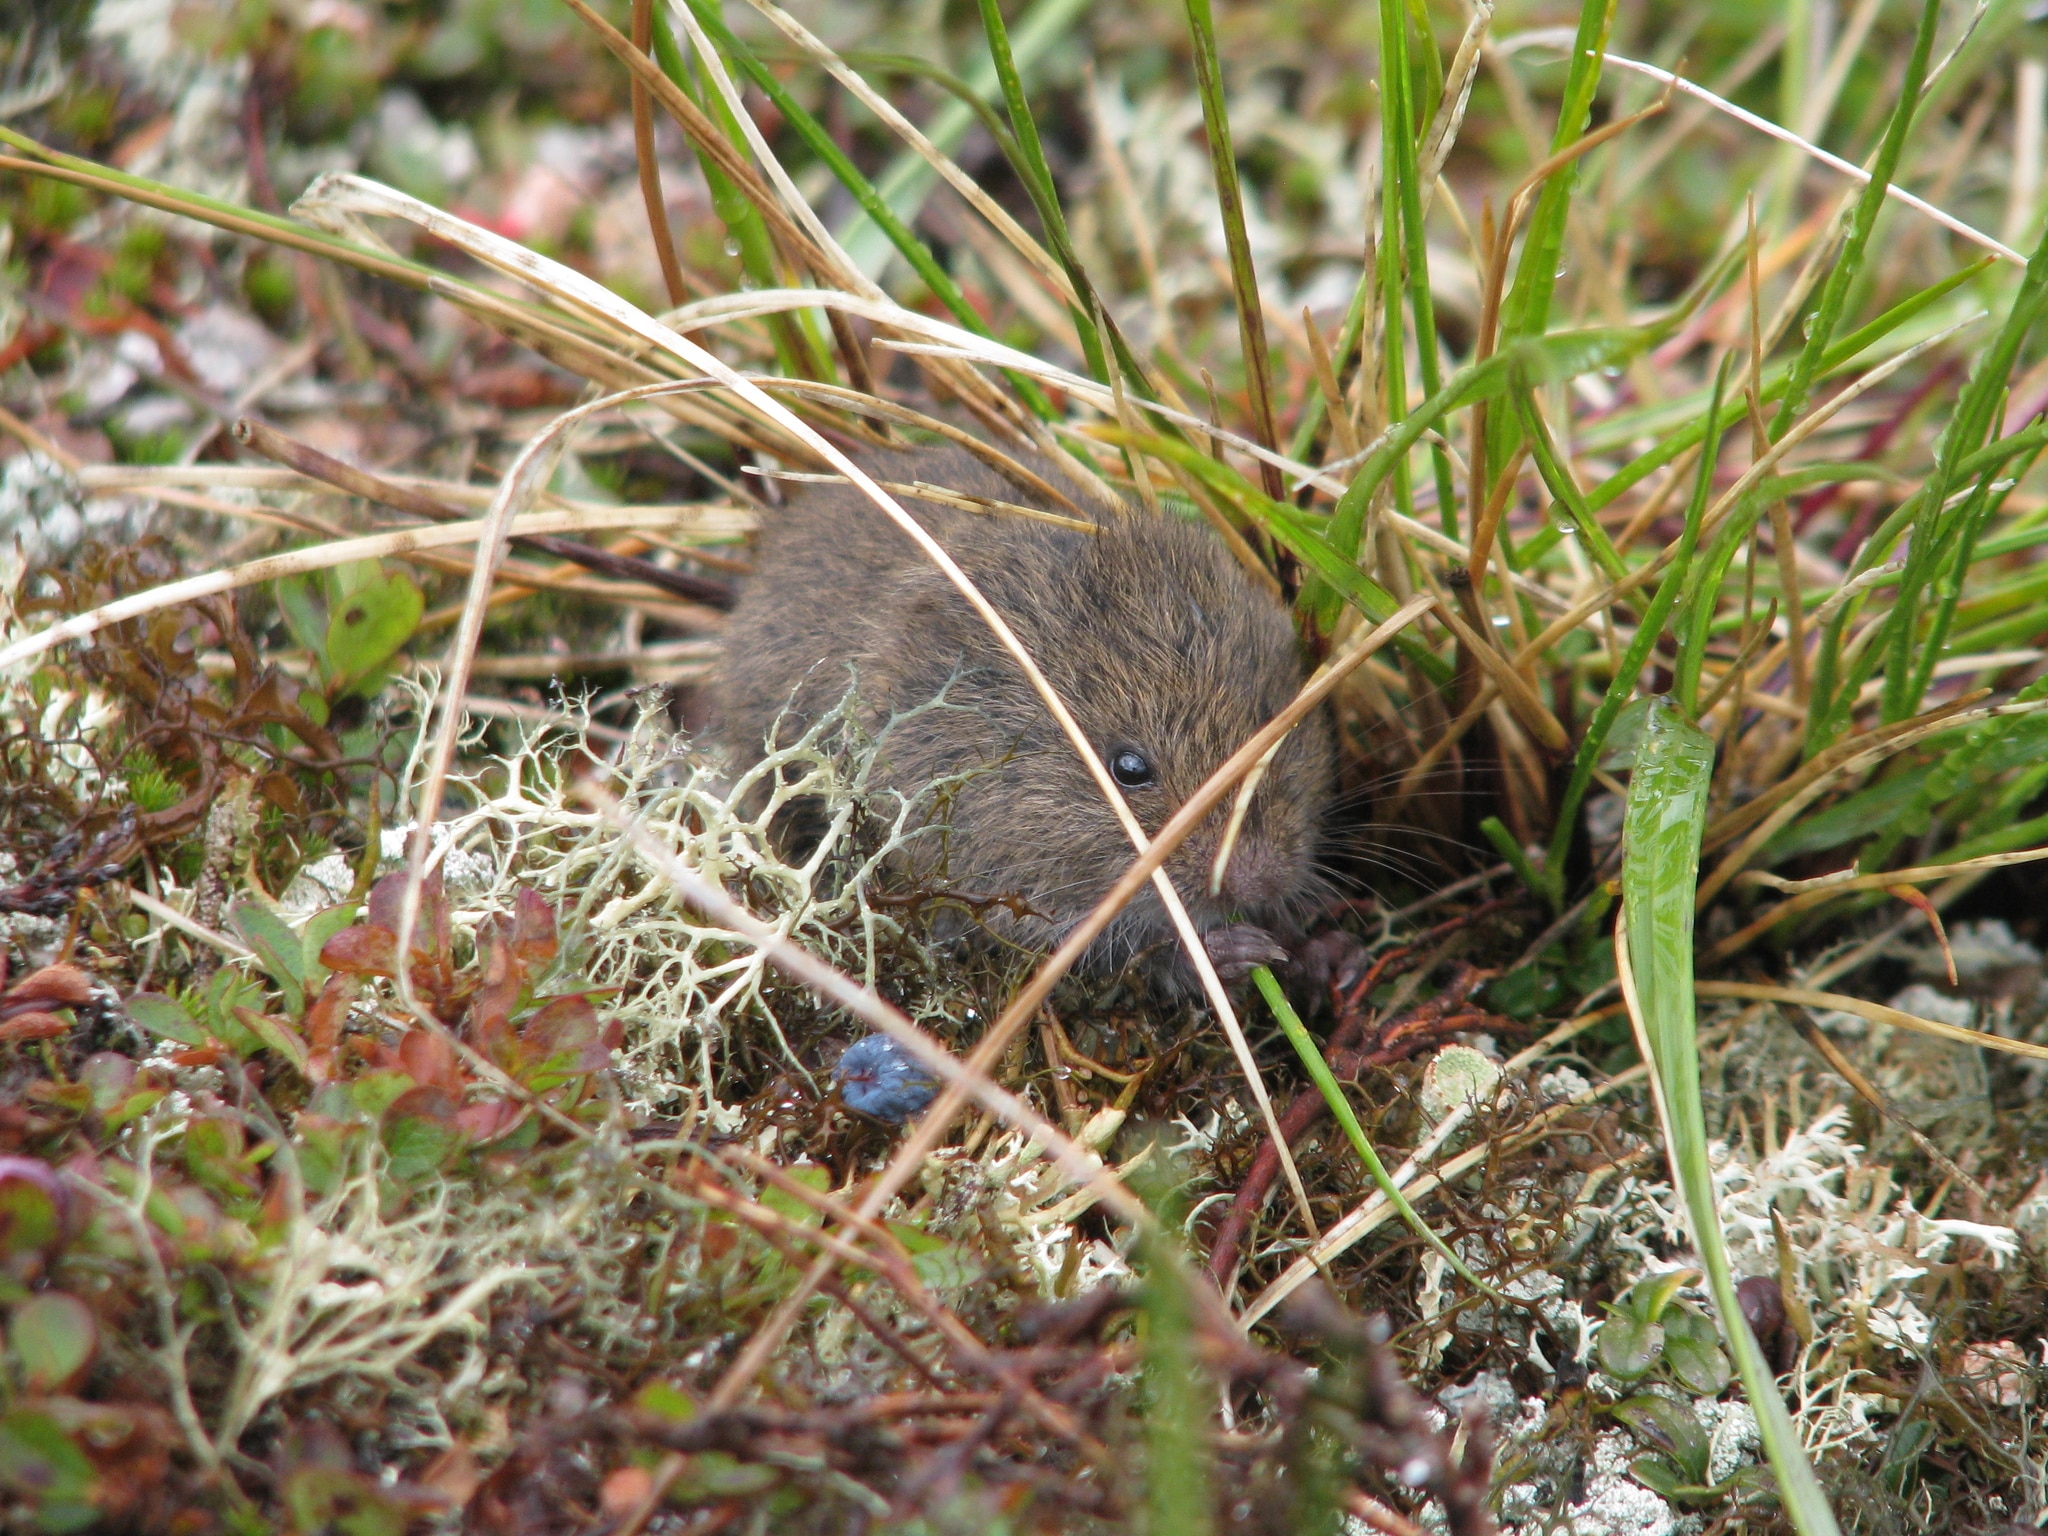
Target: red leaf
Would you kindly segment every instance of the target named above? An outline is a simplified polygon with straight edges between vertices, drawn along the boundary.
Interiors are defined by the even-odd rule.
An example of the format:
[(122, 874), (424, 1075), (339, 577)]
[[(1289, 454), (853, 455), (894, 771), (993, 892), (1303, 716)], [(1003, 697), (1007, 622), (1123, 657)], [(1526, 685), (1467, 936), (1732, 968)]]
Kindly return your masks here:
[(383, 926), (358, 924), (342, 930), (327, 941), (320, 954), (320, 962), (330, 970), (352, 975), (393, 976), (396, 972), (396, 936)]
[(521, 885), (515, 891), (511, 941), (515, 956), (529, 965), (545, 964), (553, 959), (559, 950), (554, 912), (544, 898), (528, 887)]
[(73, 1027), (64, 1020), (46, 1012), (32, 1011), (19, 1014), (12, 1018), (0, 1023), (0, 1042), (32, 1041), (58, 1037), (68, 1032)]
[(460, 1095), (467, 1087), (467, 1079), (451, 1046), (438, 1034), (422, 1028), (409, 1031), (401, 1039), (398, 1046), (399, 1061), (403, 1069), (418, 1084), (436, 1087)]
[[(427, 871), (421, 884), (419, 908), (412, 938), (412, 947), (433, 962), (447, 964), (450, 960), (452, 929), (450, 910), (445, 895), (440, 867), (436, 865)], [(400, 871), (376, 881), (369, 894), (367, 915), (369, 923), (395, 935), (399, 928), (406, 881), (406, 871)]]
[(355, 977), (341, 972), (328, 977), (321, 991), (307, 1011), (303, 1023), (303, 1032), (311, 1050), (331, 1055), (339, 1043), (342, 1027), (358, 987)]
[(461, 1106), (457, 1098), (439, 1086), (422, 1085), (404, 1091), (387, 1107), (384, 1118), (387, 1123), (409, 1118), (425, 1119), (452, 1128), (456, 1127)]
[(0, 995), (0, 1015), (11, 1010), (15, 1004), (46, 1003), (76, 1007), (87, 1003), (92, 998), (92, 982), (86, 972), (71, 964), (58, 964), (45, 967), (32, 973)]
[(521, 1032), (522, 1055), (529, 1061), (542, 1061), (568, 1055), (570, 1069), (582, 1072), (599, 1070), (609, 1064), (610, 1056), (595, 1012), (586, 994), (578, 993), (550, 1000), (528, 1020)]
[(509, 1100), (492, 1099), (475, 1101), (464, 1105), (456, 1114), (456, 1124), (476, 1143), (487, 1143), (504, 1135), (526, 1117), (527, 1107)]

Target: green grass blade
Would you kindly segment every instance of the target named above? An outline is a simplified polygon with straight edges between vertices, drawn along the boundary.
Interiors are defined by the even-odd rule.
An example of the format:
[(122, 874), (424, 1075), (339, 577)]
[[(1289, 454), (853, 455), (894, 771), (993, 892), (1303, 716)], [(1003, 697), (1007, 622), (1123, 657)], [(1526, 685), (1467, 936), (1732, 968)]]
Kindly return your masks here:
[(1693, 974), (1693, 923), (1699, 856), (1715, 753), (1713, 742), (1667, 701), (1650, 712), (1626, 796), (1622, 877), (1628, 969), (1633, 973), (1633, 1012), (1651, 1068), (1674, 1180), (1685, 1204), (1722, 1329), (1758, 1424), (1781, 1502), (1801, 1536), (1834, 1536), (1838, 1530), (1769, 1367), (1740, 1309), (1716, 1201), (1700, 1088)]
[(1145, 1325), (1142, 1372), (1145, 1400), (1147, 1530), (1160, 1536), (1206, 1536), (1213, 1530), (1214, 1508), (1209, 1418), (1215, 1391), (1198, 1362), (1190, 1287), (1200, 1282), (1189, 1274), (1184, 1259), (1161, 1222), (1139, 1238), (1145, 1273), (1141, 1300)]
[[(1036, 66), (1057, 43), (1070, 36), (1088, 0), (1041, 0), (1027, 11), (1011, 32), (1017, 69), (1027, 80)], [(916, 151), (905, 148), (873, 183), (875, 192), (893, 220), (906, 226), (914, 222), (938, 175)], [(871, 277), (878, 277), (887, 265), (895, 240), (864, 205), (837, 233), (841, 244), (858, 267)], [(927, 138), (944, 153), (956, 152), (978, 115), (957, 101), (941, 109), (924, 129)], [(965, 76), (965, 84), (985, 101), (997, 96), (1000, 86), (991, 61), (975, 61)]]
[[(1278, 439), (1264, 314), (1244, 216), (1242, 193), (1232, 141), (1209, 0), (1184, 0), (1194, 48), (1194, 63), (1236, 304), (1255, 439), (1267, 449), (1277, 451)], [(1279, 469), (1262, 461), (1259, 472), (1267, 495), (1278, 500), (1285, 492)]]
[(1506, 1301), (1497, 1290), (1480, 1279), (1421, 1218), (1393, 1181), (1351, 1108), (1337, 1079), (1267, 966), (1255, 966), (1251, 972), (1252, 979), (1301, 1060), (1304, 1067), (1381, 1192), (1407, 1225), (1445, 1259), (1459, 1276), (1491, 1298)]
[[(1032, 199), (1053, 252), (1065, 268), (1077, 294), (1087, 301), (1093, 292), (1072, 245), (1052, 172), (1046, 159), (1036, 122), (1031, 112), (997, 0), (980, 0), (980, 15), (1016, 145), (1018, 172)], [(1094, 314), (1069, 305), (1087, 364), (1095, 378), (1107, 384), (1112, 376)]]
[[(756, 287), (767, 288), (781, 285), (773, 244), (762, 214), (708, 154), (697, 155), (714, 210), (739, 249), (738, 253), (746, 278)], [(664, 8), (654, 7), (651, 17), (655, 61), (674, 84), (699, 105), (743, 154), (749, 149), (721, 92), (700, 89), (677, 44), (669, 18)], [(771, 316), (769, 327), (779, 366), (788, 374), (831, 379), (833, 373), (798, 361), (800, 356), (808, 358), (811, 349), (802, 345), (790, 315)]]
[[(1425, 400), (1441, 391), (1442, 382), (1429, 273), (1417, 139), (1434, 105), (1418, 114), (1410, 91), (1414, 83), (1408, 52), (1405, 0), (1379, 0), (1384, 215), (1386, 235), (1380, 266), (1386, 286), (1389, 322), (1386, 352), (1389, 420), (1398, 421), (1406, 414), (1398, 319), (1403, 275), (1416, 337), (1417, 367)], [(1458, 536), (1457, 505), (1448, 456), (1441, 444), (1432, 444), (1432, 460), (1442, 524), (1447, 535)], [(1441, 66), (1433, 48), (1423, 49), (1428, 62)], [(1429, 37), (1425, 15), (1419, 21), (1424, 39)], [(1440, 67), (1434, 77), (1440, 90)]]
[[(1099, 440), (1139, 450), (1180, 467), (1237, 506), (1341, 598), (1378, 623), (1392, 616), (1400, 605), (1392, 594), (1332, 547), (1325, 520), (1283, 501), (1273, 500), (1248, 483), (1236, 471), (1185, 442), (1105, 426), (1095, 434)], [(1393, 643), (1438, 687), (1453, 680), (1450, 666), (1410, 634), (1402, 634)]]
[(1844, 245), (1832, 264), (1816, 311), (1809, 319), (1805, 343), (1793, 365), (1788, 385), (1771, 424), (1772, 440), (1782, 437), (1805, 400), (1860, 271), (1879, 212), (1883, 209), (1923, 89), (1942, 0), (1925, 0), (1896, 102), (1868, 180), (1854, 207)]
[[(1564, 866), (1576, 828), (1577, 814), (1615, 721), (1634, 695), (1637, 679), (1662, 633), (1663, 627), (1689, 577), (1711, 489), (1715, 452), (1702, 455), (1679, 547), (1581, 741), (1566, 789), (1561, 798), (1543, 873), (1555, 906), (1562, 906)], [(1703, 435), (1708, 442), (1718, 444), (1722, 422), (1721, 407), (1731, 358), (1726, 358), (1717, 376)]]
[[(1502, 305), (1500, 325), (1502, 341), (1540, 333), (1547, 328), (1549, 306), (1557, 278), (1570, 199), (1580, 174), (1576, 157), (1547, 177), (1532, 212), (1513, 283)], [(1600, 78), (1602, 61), (1614, 14), (1614, 0), (1583, 0), (1551, 150), (1556, 155), (1569, 147), (1586, 131)], [(1498, 445), (1488, 453), (1490, 462), (1505, 462)]]
[[(1913, 525), (1914, 535), (1888, 624), (1888, 654), (1881, 717), (1888, 724), (1915, 713), (1926, 685), (1916, 657), (1920, 593), (1935, 575), (1942, 561), (1953, 556), (1966, 520), (1975, 512), (1968, 502), (1953, 510), (1944, 505), (1950, 496), (1970, 479), (1963, 467), (1995, 429), (2010, 376), (2023, 341), (2048, 307), (2048, 234), (2034, 250), (2008, 312), (1989, 348), (1979, 357), (1935, 448), (1934, 465)], [(1933, 656), (1946, 636), (1932, 633), (1925, 642), (1926, 671), (1931, 675)]]
[(1505, 346), (1486, 359), (1463, 366), (1437, 392), (1387, 431), (1364, 459), (1333, 511), (1330, 539), (1337, 552), (1349, 559), (1357, 558), (1365, 513), (1373, 496), (1421, 437), (1456, 410), (1502, 395), (1513, 383), (1525, 388), (1624, 363), (1656, 343), (1665, 332), (1661, 325), (1639, 328), (1594, 328), (1526, 339)]
[(1541, 476), (1556, 502), (1564, 508), (1584, 542), (1584, 547), (1611, 581), (1618, 581), (1626, 575), (1626, 568), (1602, 525), (1596, 519), (1567, 467), (1560, 461), (1530, 391), (1516, 389), (1514, 396), (1526, 439)]
[[(803, 107), (764, 61), (729, 30), (716, 0), (687, 0), (692, 14), (722, 54), (767, 96), (790, 126), (891, 241), (920, 278), (963, 327), (985, 337), (993, 335), (931, 251), (894, 212), (817, 119)], [(1048, 418), (1052, 408), (1034, 382), (1018, 374), (1005, 375), (1031, 409)]]
[[(1820, 365), (1818, 376), (1824, 377), (1844, 367), (1885, 336), (1931, 309), (1935, 304), (1991, 267), (1998, 258), (1987, 257), (1912, 295), (1831, 347)], [(1700, 441), (1704, 425), (1703, 417), (1673, 431), (1659, 434), (1658, 446), (1636, 457), (1586, 495), (1589, 507), (1598, 512), (1660, 468), (1672, 462)], [(1767, 404), (1782, 397), (1789, 382), (1789, 365), (1780, 365), (1765, 377), (1760, 403)]]

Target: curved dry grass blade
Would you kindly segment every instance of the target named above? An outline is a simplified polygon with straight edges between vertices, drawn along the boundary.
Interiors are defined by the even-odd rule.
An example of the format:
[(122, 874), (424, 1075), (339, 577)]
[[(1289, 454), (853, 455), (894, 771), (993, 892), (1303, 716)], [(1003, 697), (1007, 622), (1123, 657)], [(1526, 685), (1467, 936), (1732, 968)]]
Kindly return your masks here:
[(1694, 984), (1694, 991), (1700, 996), (1775, 1002), (1853, 1014), (1871, 1022), (1890, 1025), (1959, 1044), (1980, 1047), (2037, 1060), (2048, 1060), (2048, 1046), (1936, 1021), (1845, 994), (1758, 983), (1700, 981)]
[[(639, 182), (647, 214), (650, 233), (671, 305), (682, 305), (689, 296), (666, 211), (654, 139), (652, 100), (646, 83), (635, 74), (630, 81), (630, 100)], [(632, 42), (643, 54), (651, 51), (653, 32), (653, 0), (632, 0)]]
[[(1672, 72), (1606, 50), (1604, 62), (1663, 83), (1764, 134), (1792, 146), (1810, 158), (1859, 183), (1868, 184), (1871, 173), (1823, 149), (1790, 130), (1746, 110)], [(1924, 215), (1946, 229), (2012, 263), (2024, 266), (2027, 260), (2021, 253), (1893, 183), (1885, 188), (1888, 197)], [(1571, 47), (1571, 29), (1547, 28), (1529, 30), (1496, 41), (1495, 48), (1506, 55), (1526, 47)]]
[[(110, 602), (0, 647), (0, 672), (69, 641), (84, 638), (108, 626), (194, 600), (289, 576), (351, 563), (476, 542), (486, 532), (488, 521), (475, 519), (334, 541), (267, 557), (235, 567), (166, 584)], [(511, 522), (510, 532), (544, 534), (616, 529), (688, 527), (692, 509), (655, 509), (619, 507), (526, 513)]]

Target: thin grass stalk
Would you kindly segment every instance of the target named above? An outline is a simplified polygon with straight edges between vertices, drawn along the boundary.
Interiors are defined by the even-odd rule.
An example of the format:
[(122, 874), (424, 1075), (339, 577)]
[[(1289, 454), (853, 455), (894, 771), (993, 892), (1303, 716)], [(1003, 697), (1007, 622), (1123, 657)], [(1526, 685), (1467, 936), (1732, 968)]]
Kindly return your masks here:
[[(636, 77), (631, 81), (630, 102), (639, 182), (648, 217), (650, 233), (671, 306), (679, 306), (687, 301), (689, 292), (683, 275), (665, 205), (655, 147), (651, 96), (645, 84)], [(646, 53), (653, 47), (653, 0), (632, 0), (632, 39), (635, 47)]]
[(1653, 706), (1632, 772), (1626, 803), (1622, 880), (1625, 905), (1614, 934), (1618, 971), (1662, 1123), (1673, 1180), (1681, 1193), (1721, 1326), (1758, 1425), (1781, 1502), (1801, 1536), (1834, 1536), (1838, 1529), (1805, 1454), (1774, 1377), (1739, 1305), (1719, 1216), (1701, 1097), (1693, 970), (1694, 895), (1714, 757), (1713, 742), (1668, 702)]
[(1980, 491), (1951, 512), (1945, 505), (1952, 492), (1969, 480), (1960, 467), (1996, 429), (2011, 372), (2022, 344), (2048, 305), (2048, 234), (2034, 252), (2005, 319), (1987, 351), (1980, 356), (1935, 449), (1935, 461), (1891, 613), (1885, 689), (1880, 716), (1889, 723), (1916, 712), (1953, 618), (1964, 570), (1954, 569), (1949, 591), (1939, 604), (1929, 633), (1916, 649), (1920, 591), (1933, 579), (1941, 563), (1968, 557), (1988, 512), (1988, 468)]
[[(1716, 451), (1703, 452), (1683, 532), (1670, 565), (1583, 736), (1565, 792), (1561, 795), (1543, 872), (1554, 906), (1562, 909), (1564, 866), (1576, 831), (1577, 814), (1615, 721), (1634, 693), (1638, 676), (1659, 638), (1690, 570), (1711, 492)], [(1723, 394), (1733, 357), (1725, 356), (1718, 371), (1703, 435), (1708, 444), (1719, 445)]]
[[(896, 248), (917, 275), (964, 328), (984, 337), (993, 334), (928, 248), (893, 211), (872, 184), (844, 154), (828, 131), (802, 106), (760, 58), (731, 32), (714, 0), (687, 0), (690, 12), (725, 57), (731, 60), (771, 101), (790, 126)], [(1031, 379), (1010, 373), (1008, 379), (1024, 403), (1042, 419), (1050, 420), (1055, 413), (1042, 391)], [(567, 0), (581, 11), (581, 0)]]
[[(1407, 42), (1407, 15), (1403, 0), (1379, 0), (1384, 226), (1387, 232), (1382, 267), (1389, 335), (1386, 384), (1389, 421), (1398, 421), (1406, 414), (1405, 381), (1400, 363), (1400, 292), (1404, 286), (1415, 330), (1417, 365), (1424, 399), (1439, 393), (1442, 383), (1429, 273), (1418, 150), (1418, 125), (1433, 112), (1433, 102), (1419, 115), (1410, 96), (1412, 81)], [(1458, 535), (1457, 504), (1448, 454), (1440, 443), (1431, 443), (1431, 455), (1442, 526), (1448, 536)], [(1405, 515), (1412, 515), (1404, 464), (1398, 474), (1396, 499)], [(1423, 50), (1441, 87), (1441, 64), (1432, 45)], [(1429, 37), (1426, 14), (1417, 19), (1425, 40)]]
[(980, 16), (1010, 123), (1017, 154), (1016, 168), (1034, 203), (1054, 253), (1067, 270), (1079, 302), (1068, 306), (1081, 341), (1084, 356), (1094, 377), (1106, 384), (1112, 383), (1112, 364), (1105, 353), (1092, 291), (1073, 250), (1056, 187), (1015, 61), (997, 0), (980, 0)]
[(1941, 8), (1941, 0), (1925, 0), (1894, 108), (1870, 172), (1870, 179), (1857, 199), (1843, 244), (1831, 266), (1818, 305), (1809, 323), (1804, 346), (1793, 363), (1788, 383), (1770, 427), (1772, 438), (1781, 437), (1805, 401), (1863, 264), (1871, 236), (1919, 104)]
[[(1376, 283), (1377, 264), (1367, 260), (1346, 312), (1332, 356), (1336, 376), (1341, 386), (1345, 366), (1359, 348)], [(1290, 458), (1305, 459), (1314, 445), (1316, 436), (1327, 416), (1324, 403), (1319, 394), (1307, 402), (1287, 451)], [(1329, 411), (1343, 411), (1342, 393), (1329, 407)]]
[[(1550, 175), (1538, 196), (1514, 279), (1501, 311), (1502, 340), (1540, 333), (1547, 328), (1549, 306), (1557, 277), (1569, 204), (1579, 173), (1576, 159)], [(1564, 151), (1586, 130), (1598, 85), (1614, 10), (1614, 0), (1583, 0), (1552, 144), (1552, 154)], [(1503, 458), (1505, 445), (1496, 443), (1488, 457)]]
[[(698, 160), (714, 210), (736, 246), (744, 275), (752, 288), (782, 287), (772, 240), (760, 210), (709, 154), (699, 150)], [(666, 14), (652, 17), (652, 54), (664, 74), (716, 124), (739, 153), (745, 154), (745, 143), (722, 98), (715, 91), (705, 92), (697, 85), (677, 44)], [(767, 321), (780, 372), (802, 376), (830, 377), (802, 363), (795, 327), (787, 315), (777, 315)], [(636, 77), (632, 80), (636, 101), (649, 94), (645, 84)]]
[[(1184, 0), (1193, 46), (1198, 92), (1201, 101), (1220, 214), (1222, 218), (1246, 371), (1255, 438), (1270, 451), (1276, 451), (1278, 442), (1263, 305), (1252, 260), (1215, 39), (1214, 21), (1209, 0)], [(1266, 495), (1278, 502), (1286, 493), (1279, 468), (1262, 459), (1259, 472)]]
[(1270, 970), (1263, 965), (1252, 968), (1251, 977), (1316, 1088), (1379, 1189), (1410, 1229), (1442, 1257), (1460, 1277), (1489, 1297), (1506, 1302), (1496, 1289), (1479, 1278), (1417, 1213), (1385, 1167), (1357, 1119), (1335, 1075)]

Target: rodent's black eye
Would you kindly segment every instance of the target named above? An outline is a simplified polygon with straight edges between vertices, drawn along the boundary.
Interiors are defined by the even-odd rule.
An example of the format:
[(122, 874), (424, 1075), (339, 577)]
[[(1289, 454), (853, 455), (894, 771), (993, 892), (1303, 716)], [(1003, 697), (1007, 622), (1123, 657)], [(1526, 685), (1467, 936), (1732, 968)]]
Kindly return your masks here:
[(1141, 788), (1154, 782), (1156, 775), (1150, 759), (1136, 749), (1123, 748), (1112, 754), (1109, 764), (1111, 775), (1119, 786), (1126, 789)]

